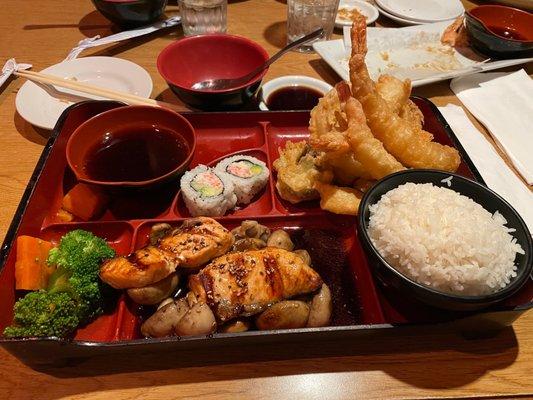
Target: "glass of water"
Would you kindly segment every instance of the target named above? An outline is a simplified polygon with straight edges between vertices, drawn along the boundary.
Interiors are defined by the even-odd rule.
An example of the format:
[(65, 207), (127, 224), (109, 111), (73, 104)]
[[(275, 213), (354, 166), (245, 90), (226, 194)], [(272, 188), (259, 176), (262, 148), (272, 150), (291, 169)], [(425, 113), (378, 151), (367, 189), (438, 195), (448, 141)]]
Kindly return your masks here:
[(186, 36), (210, 33), (225, 33), (227, 29), (227, 0), (179, 0), (180, 15), (184, 33)]
[[(323, 28), (324, 32), (323, 36), (314, 40), (315, 41), (330, 39), (332, 33), (339, 3), (339, 0), (288, 0), (287, 39), (287, 43), (292, 42), (319, 28)], [(312, 52), (312, 42), (309, 42), (296, 49), (296, 51), (305, 52)]]

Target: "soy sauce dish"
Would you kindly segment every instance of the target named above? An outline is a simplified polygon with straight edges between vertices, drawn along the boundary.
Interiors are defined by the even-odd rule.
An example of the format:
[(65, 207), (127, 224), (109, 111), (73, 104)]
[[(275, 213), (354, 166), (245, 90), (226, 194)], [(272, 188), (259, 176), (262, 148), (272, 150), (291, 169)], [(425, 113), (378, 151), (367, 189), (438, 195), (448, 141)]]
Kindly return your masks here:
[(186, 170), (194, 154), (196, 140), (193, 127), (184, 117), (172, 111), (157, 107), (143, 106), (125, 106), (102, 113), (88, 120), (77, 128), (68, 140), (66, 150), (67, 162), (79, 181), (107, 188), (147, 188), (156, 186), (177, 178)]
[(332, 89), (332, 86), (325, 82), (317, 79), (305, 76), (285, 76), (266, 82), (263, 86), (259, 94), (259, 108), (264, 111), (301, 110), (311, 110), (318, 102), (321, 97)]

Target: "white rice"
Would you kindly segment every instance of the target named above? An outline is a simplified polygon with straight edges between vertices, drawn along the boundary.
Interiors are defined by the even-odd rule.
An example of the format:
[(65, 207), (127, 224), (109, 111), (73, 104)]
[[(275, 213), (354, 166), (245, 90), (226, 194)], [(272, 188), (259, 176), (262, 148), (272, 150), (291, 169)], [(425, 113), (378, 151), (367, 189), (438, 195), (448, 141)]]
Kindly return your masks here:
[(515, 258), (517, 253), (524, 254), (523, 249), (510, 234), (513, 230), (505, 226), (507, 221), (497, 211), (493, 215), (473, 200), (450, 189), (438, 187), (428, 184), (407, 183), (386, 193), (377, 203), (369, 207), (370, 215), (368, 232), (373, 243), (380, 253), (394, 268), (417, 282), (444, 292), (463, 295), (480, 295), (496, 292), (505, 287), (516, 274)]

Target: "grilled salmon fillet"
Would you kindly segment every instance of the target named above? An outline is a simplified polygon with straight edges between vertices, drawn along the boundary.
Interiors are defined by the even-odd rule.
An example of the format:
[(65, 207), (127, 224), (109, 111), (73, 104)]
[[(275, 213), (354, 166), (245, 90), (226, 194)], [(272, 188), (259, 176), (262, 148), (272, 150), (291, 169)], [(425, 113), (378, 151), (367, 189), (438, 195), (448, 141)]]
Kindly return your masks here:
[(285, 299), (315, 291), (321, 287), (322, 281), (319, 275), (296, 254), (279, 248), (268, 247), (264, 249), (227, 254), (217, 258), (210, 263), (197, 274), (190, 277), (188, 286), (198, 299), (202, 300), (208, 304), (218, 320), (223, 322), (236, 317), (253, 315), (260, 312), (270, 304)]
[(198, 268), (212, 259), (227, 252), (234, 242), (233, 235), (215, 220), (205, 217), (200, 217), (187, 220), (178, 228), (169, 231), (154, 245), (146, 246), (125, 257), (121, 256), (106, 261), (100, 268), (100, 278), (111, 286), (117, 289), (136, 288), (155, 283), (167, 277), (178, 268)]

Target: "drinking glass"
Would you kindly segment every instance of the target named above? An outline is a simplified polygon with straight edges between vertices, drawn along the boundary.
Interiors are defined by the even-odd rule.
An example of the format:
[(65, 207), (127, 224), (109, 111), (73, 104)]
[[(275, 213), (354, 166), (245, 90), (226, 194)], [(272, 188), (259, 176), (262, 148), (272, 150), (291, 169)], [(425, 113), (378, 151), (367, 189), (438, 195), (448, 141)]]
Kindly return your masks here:
[(324, 34), (320, 37), (297, 48), (296, 51), (305, 52), (313, 52), (312, 43), (315, 41), (330, 39), (332, 33), (339, 3), (339, 0), (288, 0), (287, 39), (288, 43), (298, 39), (315, 30), (320, 28), (324, 28)]
[(225, 33), (227, 29), (227, 0), (179, 0), (180, 13), (182, 20), (183, 31), (186, 36), (210, 33)]

